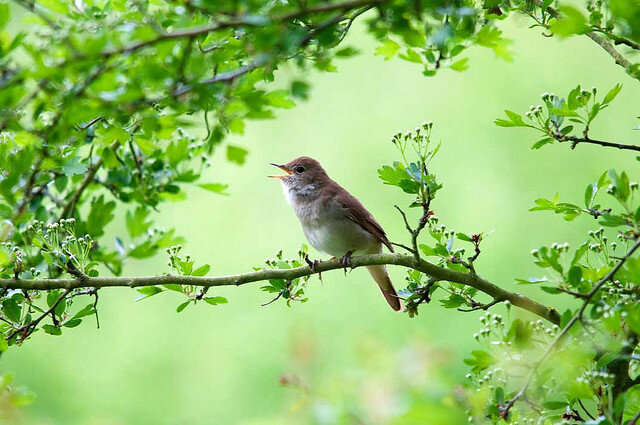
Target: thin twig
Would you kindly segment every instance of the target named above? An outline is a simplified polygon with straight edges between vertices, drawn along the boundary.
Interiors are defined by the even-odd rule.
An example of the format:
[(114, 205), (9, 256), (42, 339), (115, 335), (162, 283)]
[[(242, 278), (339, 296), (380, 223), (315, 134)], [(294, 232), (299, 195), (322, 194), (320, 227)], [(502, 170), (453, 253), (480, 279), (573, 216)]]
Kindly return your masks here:
[(475, 305), (468, 309), (459, 308), (456, 310), (463, 312), (470, 312), (480, 310), (487, 310), (491, 307), (497, 304), (506, 301), (501, 299), (497, 298), (492, 301), (488, 303), (484, 304), (479, 304)]
[[(15, 336), (21, 333), (24, 333), (24, 336), (20, 339), (23, 341), (30, 335), (32, 331), (45, 317), (54, 312), (57, 307), (66, 297), (72, 290), (72, 288), (67, 288), (63, 293), (51, 306), (51, 307), (40, 315), (40, 316), (12, 332), (5, 338), (7, 341), (11, 339)], [(31, 328), (31, 332), (29, 331)]]
[(594, 139), (587, 137), (568, 136), (557, 133), (552, 136), (558, 141), (561, 142), (572, 142), (572, 149), (574, 149), (577, 145), (582, 143), (593, 144), (605, 147), (611, 147), (619, 149), (624, 150), (640, 151), (640, 146), (636, 145), (629, 145), (606, 141)]

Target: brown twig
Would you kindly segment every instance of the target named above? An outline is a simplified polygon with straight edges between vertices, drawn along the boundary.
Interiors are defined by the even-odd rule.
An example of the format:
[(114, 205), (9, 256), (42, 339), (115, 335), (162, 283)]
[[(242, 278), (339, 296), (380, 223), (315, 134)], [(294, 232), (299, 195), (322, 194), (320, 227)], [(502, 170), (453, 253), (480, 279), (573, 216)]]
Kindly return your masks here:
[(67, 288), (59, 298), (51, 305), (52, 306), (40, 315), (40, 316), (19, 328), (13, 331), (5, 338), (7, 341), (12, 339), (15, 336), (22, 333), (21, 341), (24, 341), (33, 331), (38, 324), (46, 317), (54, 312), (57, 307), (66, 297), (72, 290), (72, 288)]
[(470, 309), (459, 308), (456, 310), (463, 312), (470, 312), (480, 310), (487, 310), (491, 307), (499, 303), (506, 301), (506, 300), (501, 299), (497, 298), (492, 301), (488, 303), (484, 304), (478, 303), (473, 300), (471, 300), (476, 305), (472, 305)]
[(553, 138), (560, 142), (572, 142), (571, 148), (574, 149), (577, 145), (582, 143), (593, 144), (605, 147), (611, 147), (619, 149), (624, 150), (640, 151), (640, 146), (636, 145), (629, 145), (612, 142), (604, 141), (602, 140), (592, 139), (587, 136), (582, 137), (561, 135), (563, 134), (560, 133), (553, 134)]

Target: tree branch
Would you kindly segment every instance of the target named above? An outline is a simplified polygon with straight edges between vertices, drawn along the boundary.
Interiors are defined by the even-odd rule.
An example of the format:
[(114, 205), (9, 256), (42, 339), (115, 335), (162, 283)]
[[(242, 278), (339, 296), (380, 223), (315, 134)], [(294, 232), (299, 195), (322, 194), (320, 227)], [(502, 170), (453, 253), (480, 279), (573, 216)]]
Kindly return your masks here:
[[(615, 63), (625, 68), (625, 69), (632, 65), (621, 53), (616, 50), (612, 42), (602, 36), (593, 31), (586, 33), (586, 36), (590, 38), (602, 48), (614, 59)], [(550, 6), (546, 6), (546, 10), (552, 17), (557, 18), (561, 15), (556, 9)], [(543, 4), (541, 0), (534, 0), (534, 2), (537, 6), (542, 8)]]
[(618, 143), (592, 139), (587, 136), (581, 138), (576, 136), (567, 136), (560, 134), (554, 134), (553, 137), (560, 142), (572, 142), (571, 148), (573, 149), (580, 143), (585, 143), (599, 145), (605, 147), (611, 147), (624, 150), (640, 151), (640, 146), (636, 145), (627, 145)]
[(269, 24), (286, 22), (309, 15), (330, 12), (338, 10), (346, 10), (357, 9), (363, 7), (381, 5), (389, 0), (350, 0), (337, 3), (324, 3), (316, 5), (312, 7), (306, 7), (296, 11), (264, 18), (264, 20), (257, 20), (250, 17), (240, 17), (206, 26), (194, 28), (189, 28), (166, 33), (162, 33), (153, 38), (113, 49), (104, 50), (93, 55), (76, 56), (60, 64), (62, 67), (73, 61), (91, 58), (100, 57), (105, 59), (115, 55), (124, 54), (129, 54), (164, 41), (183, 38), (193, 38), (199, 36), (226, 29), (247, 26), (264, 26)]
[[(325, 261), (317, 262), (313, 268), (307, 265), (290, 269), (264, 269), (243, 274), (213, 277), (175, 276), (170, 275), (131, 277), (100, 277), (64, 278), (32, 280), (0, 279), (0, 287), (11, 289), (39, 290), (117, 287), (137, 287), (168, 284), (192, 285), (206, 287), (235, 286), (272, 279), (281, 279), (290, 280), (343, 268), (338, 258)], [(495, 299), (508, 300), (514, 305), (530, 312), (555, 324), (559, 323), (560, 317), (557, 311), (525, 296), (507, 290), (478, 276), (447, 269), (409, 255), (399, 254), (374, 254), (351, 257), (352, 268), (373, 265), (395, 265), (415, 269), (440, 281), (449, 281), (472, 287), (491, 296)]]
[(35, 319), (26, 324), (10, 333), (5, 339), (9, 340), (19, 334), (24, 332), (25, 334), (22, 339), (23, 341), (30, 334), (29, 330), (35, 328), (38, 324), (41, 321), (50, 314), (54, 314), (55, 310), (62, 300), (64, 300), (66, 297), (73, 290), (70, 288), (64, 291), (49, 309), (44, 312), (39, 316)]
[(553, 352), (567, 334), (574, 324), (582, 319), (583, 314), (593, 297), (605, 283), (612, 279), (617, 272), (640, 246), (640, 237), (626, 254), (604, 277), (599, 280), (587, 294), (580, 308), (558, 334), (554, 340), (542, 356), (533, 366), (524, 384), (515, 396), (511, 398), (501, 410), (501, 414), (503, 418), (507, 417), (510, 410), (519, 398), (524, 396), (526, 391), (533, 380), (537, 371), (540, 366)]

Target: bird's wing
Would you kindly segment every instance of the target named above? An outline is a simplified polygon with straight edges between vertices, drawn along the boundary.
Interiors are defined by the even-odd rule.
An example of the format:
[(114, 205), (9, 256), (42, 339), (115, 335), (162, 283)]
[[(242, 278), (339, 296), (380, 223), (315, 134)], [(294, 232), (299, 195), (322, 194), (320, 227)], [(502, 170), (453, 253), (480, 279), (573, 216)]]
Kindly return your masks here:
[(336, 183), (333, 195), (333, 199), (342, 207), (349, 219), (353, 221), (372, 234), (392, 252), (395, 252), (384, 231), (381, 226), (367, 209), (363, 206), (361, 202), (347, 191)]

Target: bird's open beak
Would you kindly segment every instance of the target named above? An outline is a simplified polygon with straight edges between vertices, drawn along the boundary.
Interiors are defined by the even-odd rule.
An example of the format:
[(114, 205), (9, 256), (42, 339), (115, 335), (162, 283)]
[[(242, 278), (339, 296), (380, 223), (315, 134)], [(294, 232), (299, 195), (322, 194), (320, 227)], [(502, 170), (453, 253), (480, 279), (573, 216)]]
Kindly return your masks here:
[(274, 163), (270, 163), (270, 165), (274, 166), (284, 171), (287, 174), (279, 175), (271, 175), (267, 177), (276, 178), (282, 178), (287, 177), (287, 176), (292, 174), (292, 172), (287, 169), (284, 165), (279, 165)]

